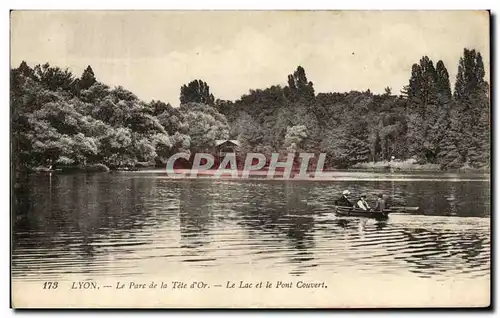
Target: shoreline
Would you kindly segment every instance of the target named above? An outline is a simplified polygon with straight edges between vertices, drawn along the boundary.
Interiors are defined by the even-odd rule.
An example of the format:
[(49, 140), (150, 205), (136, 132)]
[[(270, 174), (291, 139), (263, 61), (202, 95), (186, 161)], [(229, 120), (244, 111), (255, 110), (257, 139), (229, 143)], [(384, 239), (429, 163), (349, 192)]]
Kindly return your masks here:
[[(308, 171), (300, 175), (298, 170), (291, 172), (289, 176), (284, 177), (284, 171), (276, 170), (274, 174), (268, 175), (268, 170), (266, 169), (247, 171), (244, 176), (242, 170), (235, 171), (227, 169), (219, 171), (215, 169), (194, 172), (190, 169), (176, 169), (167, 171), (165, 168), (144, 168), (129, 170), (110, 170), (107, 172), (114, 175), (121, 174), (156, 174), (158, 177), (176, 180), (192, 180), (196, 179), (207, 180), (231, 180), (238, 181), (253, 180), (276, 181), (391, 181), (407, 181), (416, 182), (441, 180), (444, 175), (444, 180), (455, 181), (480, 181), (485, 182), (490, 180), (488, 171), (477, 169), (457, 170), (459, 169), (437, 171), (417, 169), (413, 170), (359, 169), (348, 169), (328, 170), (317, 173), (314, 171)], [(70, 171), (41, 171), (29, 173), (24, 176), (57, 175), (94, 174), (99, 172), (73, 169)]]
[[(478, 173), (490, 174), (492, 170), (483, 168), (475, 168), (468, 166), (457, 168), (449, 168), (445, 169), (429, 167), (429, 164), (419, 165), (415, 164), (410, 166), (401, 167), (395, 166), (357, 166), (341, 169), (325, 169), (320, 173), (351, 172), (386, 172), (390, 173), (409, 172), (438, 172), (461, 173), (477, 172)], [(115, 168), (110, 168), (102, 164), (90, 165), (82, 167), (63, 167), (54, 169), (50, 169), (42, 167), (38, 167), (23, 171), (16, 171), (15, 173), (23, 174), (24, 173), (28, 174), (59, 173), (65, 174), (80, 173), (98, 173), (105, 172), (109, 173), (118, 172), (131, 172), (150, 171), (154, 170), (159, 171), (167, 171), (164, 167), (150, 166)], [(213, 168), (206, 170), (198, 170), (197, 175), (215, 175), (220, 170), (223, 175), (230, 175), (233, 170), (229, 169), (220, 169)], [(266, 176), (269, 169), (249, 170), (249, 176)], [(177, 173), (188, 173), (192, 171), (190, 168), (177, 168), (172, 172)], [(274, 174), (281, 177), (283, 173), (283, 168), (277, 168)], [(316, 170), (307, 170), (304, 175), (310, 176), (315, 174)], [(292, 169), (290, 175), (293, 176), (299, 174), (300, 169)], [(238, 176), (242, 174), (243, 169), (237, 169)]]
[(132, 166), (115, 166), (109, 167), (101, 163), (97, 163), (81, 165), (57, 166), (54, 170), (52, 167), (42, 166), (25, 168), (25, 170), (13, 170), (15, 176), (25, 175), (56, 174), (71, 174), (92, 173), (147, 172), (165, 172), (169, 177), (176, 178), (204, 178), (206, 177), (240, 179), (256, 178), (277, 179), (283, 180), (290, 179), (300, 180), (325, 179), (330, 179), (335, 176), (338, 177), (341, 172), (357, 172), (389, 174), (412, 173), (444, 173), (463, 174), (474, 173), (487, 175), (491, 175), (491, 171), (489, 167), (474, 168), (467, 164), (467, 163), (460, 167), (446, 167), (440, 164), (424, 163), (418, 163), (416, 159), (369, 162), (358, 163), (352, 166), (344, 168), (337, 168), (320, 166), (318, 172), (316, 166), (308, 167), (306, 171), (301, 172), (302, 166), (295, 165), (291, 167), (290, 175), (283, 177), (285, 167), (275, 167), (274, 172), (269, 175), (269, 164), (257, 170), (246, 170), (238, 165), (235, 170), (231, 169), (221, 169), (219, 164), (208, 169), (199, 170), (194, 170), (188, 164), (170, 168), (174, 170), (167, 171), (166, 166), (158, 166), (157, 164), (149, 162), (140, 162)]

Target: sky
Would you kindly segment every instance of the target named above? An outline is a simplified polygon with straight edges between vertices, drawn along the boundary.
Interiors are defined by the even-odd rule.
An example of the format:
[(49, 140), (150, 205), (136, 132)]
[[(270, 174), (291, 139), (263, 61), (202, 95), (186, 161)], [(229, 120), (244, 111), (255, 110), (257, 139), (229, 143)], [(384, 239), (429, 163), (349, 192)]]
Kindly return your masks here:
[(483, 11), (72, 11), (12, 11), (11, 16), (11, 67), (17, 67), (24, 60), (31, 66), (48, 62), (52, 65), (70, 69), (78, 77), (87, 66), (91, 65), (98, 80), (110, 86), (123, 86), (145, 101), (162, 100), (175, 106), (179, 104), (180, 87), (195, 79), (201, 79), (207, 82), (215, 98), (235, 100), (252, 89), (264, 88), (274, 85), (286, 85), (287, 77), (300, 65), (305, 69), (308, 80), (312, 81), (316, 92), (341, 92), (367, 89), (381, 94), (388, 85), (397, 94), (408, 82), (412, 65), (426, 54), (436, 63), (441, 59), (447, 68), (453, 85), (459, 59), (465, 47), (481, 51), (489, 79), (489, 14)]

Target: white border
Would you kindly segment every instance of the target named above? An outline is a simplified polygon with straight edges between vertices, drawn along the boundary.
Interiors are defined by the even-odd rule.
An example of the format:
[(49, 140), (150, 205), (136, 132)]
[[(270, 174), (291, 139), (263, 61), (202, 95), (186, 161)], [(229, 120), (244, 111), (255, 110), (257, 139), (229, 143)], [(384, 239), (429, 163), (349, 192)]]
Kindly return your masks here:
[[(491, 9), (492, 13), (498, 15), (500, 11), (499, 7), (500, 1), (496, 0), (452, 1), (421, 0), (417, 1), (386, 1), (354, 0), (334, 2), (322, 0), (314, 0), (300, 1), (292, 0), (284, 1), (254, 0), (233, 1), (227, 0), (219, 0), (205, 1), (201, 0), (167, 1), (153, 1), (149, 0), (133, 1), (120, 1), (88, 0), (81, 3), (77, 3), (70, 1), (2, 1), (0, 14), (1, 22), (1, 43), (7, 44), (5, 49), (1, 50), (2, 60), (5, 66), (1, 78), (3, 102), (0, 107), (2, 124), (0, 126), (1, 131), (0, 142), (2, 147), (1, 166), (4, 169), (0, 192), (1, 196), (0, 202), (4, 203), (3, 219), (2, 223), (4, 227), (1, 254), (3, 258), (1, 274), (1, 294), (2, 314), (14, 315), (13, 311), (9, 309), (10, 291), (9, 265), (10, 261), (10, 222), (9, 191), (10, 187), (9, 172), (10, 159), (9, 154), (9, 130), (10, 126), (9, 107), (9, 71), (10, 67), (9, 54), (9, 9), (52, 10), (104, 10), (108, 9), (131, 10), (184, 10), (200, 10), (204, 9), (217, 10), (247, 9), (260, 10), (312, 10), (316, 9), (335, 10), (450, 10)], [(498, 159), (497, 151), (500, 142), (493, 137), (496, 161), (492, 164), (496, 167)], [(493, 237), (495, 249), (494, 253), (497, 257), (498, 242), (496, 232)], [(498, 80), (495, 76), (496, 81), (492, 91), (496, 97), (499, 87)], [(500, 216), (493, 210), (496, 231), (498, 231), (498, 220)], [(492, 44), (498, 41), (498, 33), (495, 28), (494, 36), (491, 40)], [(498, 74), (498, 60), (494, 59), (496, 67), (492, 71)], [(181, 315), (193, 315), (193, 312), (180, 312)], [(498, 185), (493, 196), (498, 199)], [(347, 314), (334, 312), (336, 316), (347, 316)], [(40, 312), (39, 315), (49, 315), (53, 312)], [(446, 314), (455, 316), (459, 312), (450, 312)], [(495, 302), (498, 307), (498, 296), (495, 294)], [(494, 133), (492, 137), (496, 135), (497, 128), (494, 126)], [(387, 312), (381, 312), (377, 315), (387, 315)], [(99, 316), (105, 314), (99, 313), (90, 313)], [(407, 311), (398, 315), (409, 315)], [(498, 57), (497, 51), (491, 58)], [(72, 313), (59, 313), (65, 316)], [(363, 314), (374, 314), (369, 311)], [(294, 314), (304, 314), (304, 312), (298, 312)], [(497, 108), (496, 102), (492, 107)], [(169, 316), (174, 312), (167, 312)], [(494, 276), (498, 276), (497, 270)]]
[(413, 2), (405, 1), (388, 1), (352, 0), (333, 3), (330, 1), (318, 0), (298, 1), (294, 0), (284, 1), (248, 0), (230, 1), (232, 0), (206, 0), (163, 1), (145, 0), (140, 0), (140, 7), (136, 1), (117, 1), (89, 0), (79, 3), (68, 1), (49, 1), (22, 0), (18, 1), (13, 1), (9, 8), (14, 9), (107, 9), (131, 9), (154, 10), (163, 9), (186, 10), (203, 10), (205, 9), (216, 10), (249, 9), (265, 10), (278, 9), (298, 10), (302, 9), (311, 10), (309, 9), (347, 10), (399, 10), (403, 9), (410, 10), (445, 10), (486, 9), (494, 7), (495, 1), (489, 0), (459, 1), (449, 1), (421, 0)]

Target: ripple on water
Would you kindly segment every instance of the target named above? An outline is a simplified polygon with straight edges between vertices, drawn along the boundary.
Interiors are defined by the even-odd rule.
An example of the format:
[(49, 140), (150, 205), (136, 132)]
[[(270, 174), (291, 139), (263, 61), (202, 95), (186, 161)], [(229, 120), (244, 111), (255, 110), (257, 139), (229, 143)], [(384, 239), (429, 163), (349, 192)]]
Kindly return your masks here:
[[(454, 174), (440, 179), (434, 175), (414, 176), (420, 182), (409, 182), (402, 173), (396, 182), (384, 180), (389, 176), (351, 175), (347, 174), (341, 176), (349, 181), (282, 182), (250, 181), (252, 182), (179, 180), (175, 181), (151, 177), (145, 174), (130, 178), (111, 179), (101, 182), (80, 183), (79, 177), (61, 176), (48, 193), (46, 184), (34, 184), (35, 190), (26, 192), (37, 195), (28, 199), (38, 203), (18, 212), (14, 228), (12, 259), (12, 274), (14, 278), (29, 280), (53, 278), (67, 273), (112, 276), (143, 275), (185, 268), (219, 269), (249, 271), (256, 269), (299, 276), (315, 272), (326, 275), (359, 271), (367, 274), (410, 275), (439, 279), (484, 277), (490, 275), (490, 238), (489, 193), (485, 182), (465, 182)], [(344, 188), (352, 189), (353, 193), (367, 193), (370, 200), (382, 190), (405, 203), (423, 208), (417, 214), (394, 214), (385, 222), (332, 216), (331, 200)], [(361, 176), (368, 180), (362, 181), (352, 179)], [(115, 204), (116, 197), (120, 197), (120, 204)]]

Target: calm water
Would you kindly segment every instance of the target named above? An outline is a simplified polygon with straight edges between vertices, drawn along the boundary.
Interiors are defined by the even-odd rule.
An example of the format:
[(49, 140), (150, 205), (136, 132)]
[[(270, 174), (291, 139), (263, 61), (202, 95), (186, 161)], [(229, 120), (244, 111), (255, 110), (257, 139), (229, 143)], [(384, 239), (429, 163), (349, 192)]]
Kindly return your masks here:
[[(21, 281), (68, 277), (68, 274), (108, 277), (154, 275), (182, 270), (197, 271), (217, 271), (226, 269), (286, 274), (299, 276), (314, 272), (328, 275), (351, 272), (410, 276), (436, 279), (490, 277), (490, 184), (488, 175), (434, 173), (400, 174), (353, 172), (338, 173), (338, 179), (333, 181), (280, 181), (254, 180), (240, 181), (199, 179), (171, 180), (159, 172), (126, 173), (34, 176), (21, 184), (13, 214), (12, 274), (14, 279)], [(393, 196), (395, 202), (420, 207), (418, 212), (391, 215), (387, 222), (358, 218), (337, 218), (332, 213), (332, 202), (343, 189), (350, 189), (353, 194), (366, 193), (370, 203), (380, 191)]]

